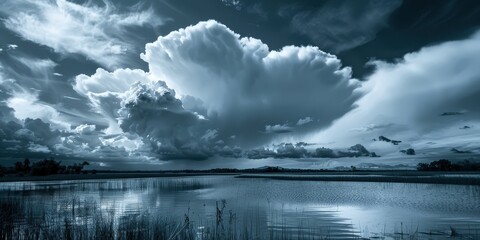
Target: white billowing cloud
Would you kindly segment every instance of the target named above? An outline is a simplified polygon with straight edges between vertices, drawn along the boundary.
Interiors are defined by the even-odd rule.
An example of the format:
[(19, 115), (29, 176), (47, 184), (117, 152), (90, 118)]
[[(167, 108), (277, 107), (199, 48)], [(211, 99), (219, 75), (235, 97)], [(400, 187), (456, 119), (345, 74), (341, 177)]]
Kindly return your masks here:
[(8, 44), (7, 47), (7, 49), (12, 50), (14, 50), (18, 48), (18, 45), (14, 44)]
[(85, 124), (81, 124), (73, 129), (73, 132), (81, 134), (91, 134), (95, 132), (96, 126), (95, 125)]
[(1, 12), (7, 16), (4, 21), (5, 26), (22, 37), (33, 42), (53, 48), (57, 52), (63, 54), (80, 54), (107, 67), (116, 66), (124, 60), (122, 55), (132, 51), (134, 47), (131, 43), (131, 33), (128, 33), (127, 28), (133, 26), (153, 25), (154, 26), (162, 24), (162, 20), (154, 15), (153, 9), (145, 10), (133, 9), (129, 12), (121, 13), (110, 1), (103, 1), (105, 6), (94, 5), (89, 1), (83, 5), (78, 4), (65, 0), (38, 1), (34, 0), (21, 0), (17, 1), (5, 1), (0, 4)]
[(51, 152), (49, 148), (45, 146), (33, 143), (30, 143), (28, 147), (28, 150), (32, 152), (46, 153), (50, 153)]
[[(374, 137), (383, 135), (406, 142), (424, 142), (431, 142), (437, 144), (441, 142), (448, 142), (451, 147), (454, 142), (461, 145), (465, 143), (463, 139), (472, 140), (472, 136), (476, 135), (478, 139), (480, 120), (480, 68), (478, 67), (480, 46), (480, 34), (479, 33), (466, 40), (449, 42), (424, 48), (417, 52), (405, 55), (402, 59), (394, 63), (376, 62), (376, 70), (363, 85), (361, 90), (365, 95), (355, 103), (358, 107), (336, 122), (327, 130), (318, 134), (312, 141), (319, 141), (323, 140), (345, 142), (364, 140), (369, 142)], [(448, 114), (457, 112), (462, 114)]]
[(219, 137), (226, 140), (228, 136), (236, 135), (235, 141), (244, 145), (264, 143), (272, 137), (264, 132), (266, 126), (275, 123), (296, 122), (307, 115), (320, 121), (305, 126), (294, 133), (299, 134), (306, 131), (327, 126), (332, 121), (349, 111), (356, 98), (354, 91), (359, 82), (351, 78), (351, 68), (342, 68), (341, 63), (336, 57), (311, 46), (303, 47), (287, 46), (277, 51), (270, 51), (267, 45), (255, 38), (243, 38), (218, 22), (211, 20), (172, 32), (166, 36), (161, 36), (153, 43), (147, 44), (145, 53), (140, 56), (149, 64), (150, 73), (158, 79), (164, 80), (167, 84), (181, 95), (190, 95), (202, 102), (208, 114), (207, 119), (215, 123)]
[(80, 75), (76, 77), (74, 88), (77, 92), (87, 97), (94, 111), (98, 112), (108, 124), (108, 128), (104, 131), (107, 135), (100, 140), (104, 146), (123, 147), (128, 151), (134, 151), (145, 148), (144, 143), (160, 157), (169, 159), (180, 158), (206, 158), (213, 154), (212, 136), (204, 138), (200, 137), (212, 132), (202, 124), (204, 118), (194, 112), (189, 111), (184, 108), (180, 99), (176, 98), (175, 91), (171, 89), (162, 81), (153, 80), (150, 74), (140, 70), (118, 69), (113, 72), (108, 72), (99, 68), (93, 76)]
[(120, 134), (120, 135), (107, 136), (105, 137), (99, 138), (103, 146), (109, 146), (118, 148), (122, 148), (129, 152), (137, 151), (142, 148), (144, 147), (144, 145), (142, 139), (135, 135), (124, 134)]
[(306, 118), (302, 118), (298, 120), (296, 124), (297, 126), (301, 126), (307, 124), (314, 121), (313, 120), (311, 117), (304, 117)]
[(144, 83), (149, 82), (149, 74), (141, 70), (137, 69), (118, 69), (112, 72), (109, 72), (103, 69), (97, 69), (96, 73), (92, 76), (88, 76), (83, 74), (76, 77), (75, 82), (74, 89), (79, 93), (84, 95), (89, 96), (89, 94), (98, 94), (108, 92), (116, 93), (120, 93), (124, 92), (130, 88), (134, 83), (138, 81)]
[(107, 133), (120, 133), (122, 132), (118, 124), (118, 120), (119, 116), (118, 111), (121, 107), (120, 104), (122, 100), (122, 94), (129, 90), (132, 85), (137, 82), (142, 83), (146, 83), (150, 81), (148, 74), (141, 70), (122, 69), (118, 69), (113, 72), (108, 72), (102, 69), (97, 69), (96, 73), (92, 76), (82, 75), (77, 76), (73, 87), (76, 92), (87, 97), (88, 98), (93, 109), (100, 114), (105, 117), (104, 119), (109, 126)]
[(278, 124), (274, 125), (266, 125), (265, 128), (265, 132), (268, 133), (288, 133), (293, 131), (293, 128), (288, 126), (287, 124)]

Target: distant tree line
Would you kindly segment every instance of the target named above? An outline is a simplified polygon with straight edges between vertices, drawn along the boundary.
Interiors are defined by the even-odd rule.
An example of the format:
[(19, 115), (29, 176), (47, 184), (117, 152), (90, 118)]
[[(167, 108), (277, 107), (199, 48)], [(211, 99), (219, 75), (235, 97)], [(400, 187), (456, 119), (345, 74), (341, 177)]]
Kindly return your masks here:
[(480, 171), (480, 163), (478, 162), (474, 163), (467, 160), (457, 163), (453, 163), (450, 161), (446, 159), (440, 159), (442, 160), (433, 161), (429, 163), (419, 163), (417, 166), (417, 170), (420, 171)]
[[(76, 163), (72, 165), (62, 165), (61, 161), (57, 161), (53, 158), (40, 160), (32, 163), (27, 157), (23, 162), (19, 161), (15, 163), (13, 167), (0, 167), (0, 176), (4, 176), (6, 174), (26, 175), (37, 176), (42, 176), (60, 174), (86, 174), (89, 172), (83, 168), (89, 164), (89, 162), (85, 161), (81, 163)], [(96, 174), (96, 170), (89, 171), (93, 174)]]

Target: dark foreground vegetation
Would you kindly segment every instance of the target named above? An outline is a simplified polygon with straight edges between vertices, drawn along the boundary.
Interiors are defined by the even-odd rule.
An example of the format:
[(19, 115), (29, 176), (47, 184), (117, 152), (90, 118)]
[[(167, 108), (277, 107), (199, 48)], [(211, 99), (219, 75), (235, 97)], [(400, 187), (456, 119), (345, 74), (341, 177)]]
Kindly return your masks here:
[[(280, 239), (284, 240), (297, 239), (410, 239), (478, 239), (478, 233), (473, 229), (459, 233), (452, 226), (449, 231), (421, 231), (402, 227), (398, 232), (389, 233), (384, 232), (371, 238), (362, 238), (355, 229), (332, 229), (320, 226), (300, 231), (301, 225), (297, 231), (294, 226), (285, 225), (272, 228), (256, 225), (251, 218), (256, 216), (247, 216), (239, 217), (234, 210), (225, 207), (229, 204), (224, 200), (219, 200), (211, 209), (211, 217), (199, 221), (194, 219), (192, 213), (196, 210), (188, 208), (182, 216), (174, 217), (164, 217), (161, 213), (145, 211), (133, 214), (120, 214), (111, 209), (102, 209), (99, 203), (89, 200), (83, 200), (73, 197), (60, 202), (54, 202), (38, 204), (16, 198), (12, 197), (0, 198), (0, 239), (37, 239), (88, 240), (92, 239), (105, 240), (134, 240), (138, 239), (173, 240), (213, 240), (228, 239), (232, 240), (249, 239)], [(44, 207), (39, 209), (39, 205)]]
[[(72, 199), (68, 207), (71, 208), (70, 213), (58, 213), (59, 217), (45, 212), (39, 217), (35, 217), (31, 212), (35, 209), (26, 202), (19, 201), (13, 199), (3, 199), (0, 203), (0, 239), (109, 239), (196, 239), (196, 232), (189, 218), (188, 214), (185, 214), (184, 221), (177, 221), (159, 216), (154, 217), (147, 212), (137, 215), (120, 217), (117, 222), (113, 212), (109, 213), (102, 212), (96, 202), (81, 203), (83, 207), (79, 207), (79, 200)], [(209, 229), (205, 231), (203, 239), (218, 239), (214, 237), (220, 232)], [(20, 224), (15, 221), (20, 218), (25, 218), (25, 224)], [(75, 201), (77, 201), (77, 206), (75, 206)], [(231, 234), (229, 232), (221, 234)]]
[[(97, 202), (72, 198), (65, 202), (57, 202), (44, 205), (47, 206), (52, 205), (61, 210), (36, 209), (32, 203), (27, 201), (20, 201), (14, 198), (0, 198), (0, 239), (60, 239), (69, 240), (73, 239), (84, 240), (90, 239), (109, 240), (129, 240), (139, 239), (172, 240), (247, 239), (330, 239), (325, 229), (313, 230), (307, 233), (289, 232), (287, 226), (281, 231), (273, 231), (273, 229), (260, 229), (260, 227), (250, 223), (249, 219), (239, 219), (234, 211), (226, 209), (227, 202), (223, 200), (217, 201), (215, 208), (211, 208), (213, 216), (200, 222), (191, 220), (191, 210), (187, 209), (181, 218), (164, 217), (160, 214), (146, 211), (141, 213), (130, 215), (117, 215), (114, 211), (102, 210)], [(344, 235), (350, 239), (360, 239), (352, 233)]]

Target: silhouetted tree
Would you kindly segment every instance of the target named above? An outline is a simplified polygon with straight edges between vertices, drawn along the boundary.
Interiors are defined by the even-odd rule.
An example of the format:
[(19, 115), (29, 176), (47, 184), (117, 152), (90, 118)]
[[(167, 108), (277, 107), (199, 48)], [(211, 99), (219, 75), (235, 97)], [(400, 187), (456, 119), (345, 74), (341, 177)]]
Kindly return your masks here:
[(451, 171), (452, 169), (452, 165), (450, 161), (445, 159), (441, 159), (441, 160), (431, 162), (430, 164), (430, 168), (433, 169), (437, 169), (441, 171)]
[(48, 175), (55, 174), (59, 173), (62, 168), (61, 164), (53, 159), (52, 157), (50, 160), (45, 159), (40, 161), (36, 162), (32, 165), (31, 174), (37, 176), (43, 176)]
[(24, 161), (23, 165), (23, 169), (24, 173), (29, 173), (31, 169), (30, 165), (30, 161), (29, 158), (26, 158)]
[(422, 171), (457, 171), (462, 170), (462, 166), (458, 164), (452, 164), (449, 160), (443, 159), (440, 160), (431, 162), (429, 164), (425, 163), (419, 163), (417, 166), (417, 170)]
[(80, 164), (75, 163), (74, 165), (69, 167), (73, 172), (77, 174), (81, 173), (84, 167), (90, 164), (88, 163), (90, 162), (85, 161)]
[(18, 173), (23, 173), (24, 171), (23, 163), (19, 161), (15, 163), (15, 172)]
[(428, 171), (429, 169), (429, 164), (425, 163), (418, 163), (417, 166), (417, 170), (420, 171)]

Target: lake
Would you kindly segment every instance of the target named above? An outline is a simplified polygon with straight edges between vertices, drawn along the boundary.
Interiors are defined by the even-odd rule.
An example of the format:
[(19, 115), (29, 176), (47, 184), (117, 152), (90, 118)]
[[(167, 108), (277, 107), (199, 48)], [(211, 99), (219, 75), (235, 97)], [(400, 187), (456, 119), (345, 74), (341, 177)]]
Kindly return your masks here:
[(187, 177), (142, 178), (135, 179), (22, 182), (0, 183), (0, 205), (2, 226), (0, 238), (59, 238), (88, 239), (101, 237), (107, 239), (159, 238), (170, 239), (320, 239), (450, 239), (454, 237), (461, 239), (480, 239), (480, 186), (401, 183), (314, 181), (307, 181), (237, 178), (233, 176), (193, 176)]

